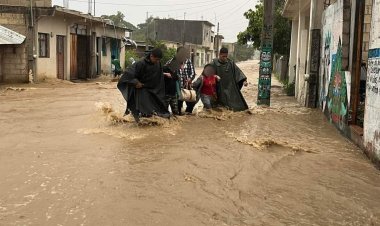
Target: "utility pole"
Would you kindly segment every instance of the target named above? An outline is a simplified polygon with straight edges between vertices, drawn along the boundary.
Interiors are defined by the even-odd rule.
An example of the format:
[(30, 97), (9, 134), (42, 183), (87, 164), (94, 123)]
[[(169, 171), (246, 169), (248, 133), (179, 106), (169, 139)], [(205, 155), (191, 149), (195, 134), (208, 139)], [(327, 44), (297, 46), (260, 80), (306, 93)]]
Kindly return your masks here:
[(185, 38), (186, 24), (186, 12), (184, 12), (184, 18), (183, 29), (182, 44), (184, 47), (185, 45)]
[(148, 43), (148, 24), (149, 26), (148, 21), (148, 12), (146, 12), (146, 35), (145, 42), (146, 48), (145, 48), (147, 52), (149, 50)]
[(272, 63), (273, 49), (273, 21), (275, 1), (273, 0), (264, 0), (264, 14), (263, 27), (261, 39), (261, 45), (260, 64), (259, 77), (258, 90), (258, 94), (257, 105), (265, 105), (270, 106), (271, 86), (271, 79), (273, 67)]
[(219, 33), (219, 21), (217, 24), (217, 32), (216, 39), (213, 41), (216, 41), (216, 45), (217, 43), (216, 48), (217, 48), (216, 51), (216, 56), (218, 59), (219, 55), (219, 40), (220, 42)]
[(97, 0), (93, 0), (94, 8), (93, 16), (95, 16), (96, 2), (95, 1)]

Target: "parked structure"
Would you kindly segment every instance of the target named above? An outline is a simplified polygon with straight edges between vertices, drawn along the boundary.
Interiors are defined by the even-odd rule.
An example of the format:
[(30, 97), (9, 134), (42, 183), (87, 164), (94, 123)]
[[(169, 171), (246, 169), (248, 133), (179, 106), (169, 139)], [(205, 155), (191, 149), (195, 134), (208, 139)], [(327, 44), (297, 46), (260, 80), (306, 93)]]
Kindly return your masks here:
[[(292, 34), (289, 64), (289, 80), (295, 82), (297, 100), (303, 105), (309, 107), (319, 107), (325, 113), (328, 118), (340, 131), (360, 145), (374, 161), (380, 162), (380, 108), (379, 85), (380, 39), (378, 35), (380, 27), (378, 11), (380, 7), (380, 0), (326, 0), (322, 1), (314, 0), (303, 1), (297, 0), (287, 0), (282, 15), (292, 20)], [(368, 63), (368, 70), (364, 67)]]
[[(11, 0), (0, 0), (0, 19), (3, 26), (26, 37), (25, 42), (15, 47), (0, 47), (0, 81), (5, 82), (25, 82), (29, 81), (29, 75), (33, 75), (34, 80), (40, 80), (46, 78), (55, 78), (69, 80), (93, 78), (102, 73), (111, 73), (111, 55), (115, 55), (124, 66), (125, 51), (122, 47), (121, 39), (125, 37), (126, 28), (114, 26), (111, 22), (98, 17), (94, 17), (90, 15), (57, 6), (51, 7), (51, 0), (32, 1), (34, 5), (30, 5), (31, 1), (27, 0), (9, 1)], [(8, 58), (3, 58), (6, 53)]]
[(153, 23), (148, 26), (148, 35), (149, 39), (156, 40), (163, 40), (164, 42), (168, 42), (168, 45), (172, 45), (172, 43), (180, 43), (189, 49), (191, 55), (189, 56), (194, 64), (194, 65), (199, 67), (204, 65), (209, 62), (215, 57), (214, 50), (214, 40), (215, 38), (214, 33), (212, 30), (213, 24), (207, 21), (184, 20), (164, 19), (154, 19)]

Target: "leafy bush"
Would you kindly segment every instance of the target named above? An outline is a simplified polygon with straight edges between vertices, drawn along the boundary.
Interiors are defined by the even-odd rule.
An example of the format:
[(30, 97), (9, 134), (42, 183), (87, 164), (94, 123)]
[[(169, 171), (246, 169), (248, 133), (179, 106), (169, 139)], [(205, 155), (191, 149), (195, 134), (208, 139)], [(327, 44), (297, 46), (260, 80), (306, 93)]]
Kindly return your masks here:
[(281, 80), (280, 77), (278, 73), (275, 73), (275, 77), (283, 84), (283, 88), (285, 92), (287, 95), (288, 96), (295, 96), (295, 81), (291, 82), (290, 83), (287, 77), (285, 80)]
[(289, 96), (294, 96), (295, 94), (295, 82), (291, 82), (290, 84), (289, 82), (286, 84), (284, 84), (284, 89), (285, 93)]

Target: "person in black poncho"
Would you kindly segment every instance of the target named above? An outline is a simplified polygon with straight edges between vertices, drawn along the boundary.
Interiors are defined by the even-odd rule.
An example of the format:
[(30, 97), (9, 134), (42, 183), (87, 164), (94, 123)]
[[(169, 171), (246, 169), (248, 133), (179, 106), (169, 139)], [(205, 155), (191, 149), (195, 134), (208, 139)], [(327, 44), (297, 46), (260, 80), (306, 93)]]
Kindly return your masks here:
[(162, 51), (157, 48), (152, 50), (150, 54), (145, 58), (135, 63), (129, 68), (125, 72), (120, 79), (117, 86), (127, 103), (127, 108), (125, 114), (133, 113), (132, 114), (138, 123), (141, 117), (150, 117), (154, 115), (167, 118), (171, 117), (165, 103), (165, 88), (163, 72), (160, 60), (162, 57)]

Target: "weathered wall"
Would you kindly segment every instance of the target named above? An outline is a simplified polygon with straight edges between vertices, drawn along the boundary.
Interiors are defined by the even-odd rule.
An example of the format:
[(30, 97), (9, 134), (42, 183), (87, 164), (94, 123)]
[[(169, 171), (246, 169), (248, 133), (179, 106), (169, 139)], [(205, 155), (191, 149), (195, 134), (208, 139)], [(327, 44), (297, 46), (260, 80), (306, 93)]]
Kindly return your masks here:
[(346, 71), (348, 64), (349, 35), (345, 34), (349, 32), (349, 12), (348, 14), (348, 18), (345, 18), (347, 11), (347, 7), (344, 0), (337, 0), (334, 4), (330, 5), (324, 12), (322, 22), (323, 26), (322, 33), (321, 69), (320, 72), (320, 106), (332, 123), (334, 123), (340, 130), (344, 130), (347, 126), (348, 112), (350, 101), (350, 96), (351, 82), (350, 73)]
[[(0, 0), (0, 5), (4, 5), (21, 6), (30, 6), (30, 0)], [(33, 5), (37, 7), (51, 7), (52, 5), (52, 1), (50, 0), (33, 0)]]
[[(2, 77), (0, 80), (3, 82), (28, 82), (28, 59), (27, 48), (26, 44), (27, 40), (25, 40), (23, 44), (17, 45), (10, 45), (2, 46), (1, 68), (2, 72)], [(0, 13), (0, 23), (1, 25), (21, 34), (28, 37), (27, 30), (26, 19), (23, 14), (4, 13)]]
[(372, 9), (372, 0), (365, 0), (364, 22), (363, 29), (363, 37), (362, 56), (362, 61), (363, 61), (367, 62), (368, 56), (369, 47), (370, 33), (371, 27)]
[[(67, 37), (68, 26), (62, 17), (52, 17), (42, 17), (38, 22), (38, 33), (45, 33), (49, 34), (49, 48), (50, 56), (46, 58), (41, 58), (39, 55), (36, 60), (37, 66), (37, 75), (38, 79), (51, 78), (57, 78), (57, 56), (56, 58), (57, 35), (59, 35)], [(65, 51), (65, 57), (67, 58), (69, 51)], [(37, 51), (39, 48), (37, 40)], [(65, 70), (65, 74), (67, 77), (67, 70)], [(66, 45), (67, 49), (71, 47)], [(67, 62), (67, 59), (64, 60)]]
[[(149, 37), (153, 39), (161, 40), (165, 40), (182, 43), (184, 41), (189, 43), (211, 47), (212, 43), (211, 42), (211, 37), (212, 33), (210, 25), (202, 21), (189, 21), (166, 19), (155, 20), (149, 28)], [(183, 40), (183, 29), (185, 26), (185, 40)]]
[(364, 144), (368, 153), (375, 161), (380, 162), (380, 36), (379, 38), (380, 30), (380, 16), (379, 12), (380, 8), (380, 0), (373, 0), (373, 10), (371, 32), (369, 47), (368, 67), (366, 95), (365, 117), (364, 120)]

